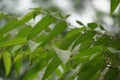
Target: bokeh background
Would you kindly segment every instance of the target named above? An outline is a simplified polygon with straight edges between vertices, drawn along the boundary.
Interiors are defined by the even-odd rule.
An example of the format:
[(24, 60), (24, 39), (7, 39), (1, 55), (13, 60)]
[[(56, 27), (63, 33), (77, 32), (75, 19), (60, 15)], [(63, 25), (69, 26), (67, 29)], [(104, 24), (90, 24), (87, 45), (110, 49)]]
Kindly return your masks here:
[[(120, 6), (117, 8), (113, 16), (111, 17), (109, 16), (110, 4), (110, 0), (0, 0), (0, 12), (5, 12), (7, 14), (11, 15), (15, 15), (19, 17), (23, 16), (24, 15), (28, 12), (29, 12), (31, 8), (34, 8), (39, 7), (43, 9), (47, 9), (53, 11), (53, 12), (57, 12), (59, 11), (67, 15), (68, 14), (71, 16), (66, 20), (70, 23), (75, 27), (80, 27), (76, 22), (76, 20), (78, 20), (82, 22), (86, 25), (87, 23), (94, 22), (98, 22), (96, 23), (100, 24), (105, 27), (105, 28), (109, 33), (113, 35), (115, 34), (119, 34), (120, 32)], [(0, 20), (0, 24), (3, 24), (4, 21)]]

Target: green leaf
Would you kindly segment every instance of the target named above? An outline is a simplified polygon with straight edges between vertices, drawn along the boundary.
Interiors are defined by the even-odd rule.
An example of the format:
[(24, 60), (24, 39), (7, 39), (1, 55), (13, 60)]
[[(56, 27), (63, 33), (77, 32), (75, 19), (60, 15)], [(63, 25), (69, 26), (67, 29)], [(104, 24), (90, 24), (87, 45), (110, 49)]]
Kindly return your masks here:
[(101, 30), (105, 30), (103, 26), (101, 25), (99, 26)]
[(6, 72), (6, 76), (8, 76), (10, 72), (12, 64), (12, 61), (10, 53), (6, 51), (7, 52), (5, 52), (2, 54), (3, 58), (4, 65)]
[(80, 25), (85, 26), (82, 22), (77, 20), (76, 22)]
[(20, 59), (14, 62), (16, 63), (13, 65), (15, 65), (15, 69), (18, 76), (19, 76), (21, 70), (22, 64), (22, 60)]
[(26, 38), (17, 38), (10, 40), (2, 42), (1, 44), (0, 42), (0, 48), (13, 45), (20, 44), (27, 42)]
[(119, 4), (120, 2), (120, 0), (111, 0), (110, 9), (110, 15), (112, 15)]
[(54, 56), (52, 60), (48, 65), (46, 69), (43, 77), (42, 76), (42, 80), (46, 80), (49, 75), (53, 73), (51, 72), (54, 72), (57, 67), (61, 64), (61, 60), (56, 56)]
[(2, 35), (8, 32), (14, 28), (16, 24), (17, 20), (11, 19), (13, 20), (8, 21), (0, 30), (0, 35)]
[(81, 51), (85, 49), (90, 48), (90, 47), (93, 43), (94, 40), (92, 38), (91, 40), (87, 40), (81, 43), (79, 51)]
[(119, 72), (118, 70), (114, 68), (110, 68), (106, 74), (104, 78), (104, 80), (117, 80), (117, 79)]
[(87, 24), (89, 28), (93, 29), (97, 28), (98, 24), (97, 24), (94, 22), (90, 23)]
[(112, 40), (112, 44), (111, 42), (110, 46), (116, 49), (120, 50), (120, 40), (118, 39), (116, 40)]
[(95, 43), (95, 45), (99, 45), (106, 46), (110, 45), (110, 37), (109, 37), (105, 35), (103, 36), (102, 36), (99, 38), (98, 39)]
[(32, 27), (30, 26), (26, 26), (26, 27), (21, 29), (16, 36), (17, 37), (21, 37), (22, 38), (26, 37), (27, 38), (32, 29)]
[(46, 34), (42, 34), (36, 38), (36, 42), (43, 42), (47, 37), (47, 35)]
[(104, 49), (103, 48), (102, 46), (94, 46), (94, 47), (86, 49), (80, 52), (80, 53), (73, 57), (74, 59), (78, 58), (81, 59), (79, 58), (83, 59), (81, 58), (86, 58), (86, 57), (94, 54), (95, 53), (100, 52)]
[(20, 45), (16, 45), (12, 47), (11, 53), (14, 53), (18, 50), (23, 47), (23, 44), (18, 44)]
[(4, 14), (4, 13), (0, 12), (0, 20), (2, 17), (3, 19), (5, 15)]
[(65, 65), (69, 59), (71, 54), (70, 50), (62, 50), (54, 46), (53, 47), (56, 53), (60, 59)]
[(61, 22), (63, 21), (59, 22), (55, 25), (54, 29), (50, 32), (47, 38), (45, 39), (41, 45), (44, 46), (45, 45), (49, 42), (55, 37), (59, 34), (63, 32), (67, 27), (67, 23), (65, 22)]
[(31, 19), (35, 17), (34, 16), (38, 14), (38, 12), (34, 11), (28, 13), (19, 20), (17, 22), (15, 26), (19, 26), (22, 25), (27, 22)]
[(24, 76), (22, 80), (34, 80), (38, 75), (41, 70), (45, 67), (46, 63), (47, 62), (43, 59), (41, 59), (37, 65), (36, 65), (27, 72)]
[(55, 21), (55, 19), (49, 16), (46, 16), (41, 19), (43, 20), (41, 20), (35, 25), (33, 29), (30, 33), (28, 38), (30, 38), (30, 39), (34, 37), (43, 30), (47, 28), (49, 25)]
[[(82, 68), (81, 68), (79, 73), (78, 74), (78, 78), (76, 79), (81, 80), (91, 80), (91, 78), (95, 77), (93, 76), (99, 73), (97, 73), (98, 71), (103, 69), (105, 65), (105, 59), (104, 61), (103, 57), (99, 56), (95, 58), (89, 62), (87, 62), (84, 64), (83, 64)], [(97, 80), (100, 78), (98, 76), (98, 79)]]
[[(41, 48), (39, 48), (35, 50), (30, 56), (31, 61), (35, 64), (32, 68), (27, 71), (23, 78), (23, 80), (33, 80), (38, 76), (40, 71), (44, 68), (46, 68), (44, 67), (48, 64), (49, 60), (53, 57), (53, 52), (51, 51), (45, 52), (47, 51)], [(38, 56), (37, 57), (35, 56), (37, 53)], [(35, 62), (33, 61), (35, 58)], [(42, 76), (42, 75), (41, 74), (41, 76)]]
[(13, 63), (14, 61), (14, 63), (23, 58), (24, 54), (17, 54), (16, 58), (15, 56)]
[(60, 48), (66, 50), (64, 49), (68, 49), (68, 48), (72, 43), (78, 36), (80, 34), (81, 28), (77, 28), (73, 29), (69, 32), (67, 34), (63, 40)]
[(11, 30), (16, 28), (17, 27), (18, 27), (25, 24), (27, 22), (34, 17), (35, 13), (36, 15), (37, 13), (33, 11), (34, 12), (30, 12), (24, 16), (19, 20), (18, 21), (14, 19), (11, 20), (4, 25), (6, 26), (2, 26), (4, 27), (0, 30), (0, 34), (2, 34), (2, 35)]
[(58, 67), (55, 71), (56, 74), (60, 77), (61, 77), (63, 73), (62, 72)]
[(9, 39), (11, 35), (10, 34), (6, 34), (8, 35), (0, 36), (0, 43)]
[(0, 61), (2, 57), (2, 54), (0, 54)]
[(73, 46), (74, 47), (79, 44), (82, 43), (87, 40), (91, 40), (89, 41), (93, 40), (94, 35), (95, 37), (96, 32), (94, 31), (86, 31), (88, 32), (84, 32), (84, 34), (81, 33), (76, 40)]

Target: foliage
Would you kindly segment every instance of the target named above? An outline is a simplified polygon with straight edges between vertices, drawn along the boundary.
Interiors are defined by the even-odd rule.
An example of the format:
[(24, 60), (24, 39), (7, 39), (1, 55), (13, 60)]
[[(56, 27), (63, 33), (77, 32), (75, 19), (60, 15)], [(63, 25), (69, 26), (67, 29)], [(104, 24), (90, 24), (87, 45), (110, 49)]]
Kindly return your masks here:
[[(11, 16), (7, 15), (3, 13), (0, 14), (0, 19), (2, 19), (6, 20), (6, 21), (5, 25), (0, 28), (0, 77), (5, 79), (8, 80), (46, 80), (46, 79), (51, 80), (104, 80), (118, 80), (120, 75), (120, 37), (113, 36), (108, 34), (107, 31), (100, 25), (95, 22), (89, 23), (86, 27), (82, 22), (78, 21), (77, 22), (78, 24), (83, 26), (84, 27), (76, 28), (72, 28), (74, 29), (69, 28), (70, 24), (67, 23), (66, 19), (67, 17), (61, 14), (59, 15), (60, 16), (51, 14), (52, 12), (46, 10), (42, 10), (37, 8), (20, 18), (21, 19), (14, 18)], [(111, 0), (111, 10), (110, 14), (114, 14), (113, 13), (115, 9), (118, 5), (120, 1), (118, 0)], [(42, 19), (37, 22), (35, 26), (28, 25), (28, 24), (31, 19), (36, 20), (34, 19), (38, 16), (42, 16)], [(14, 32), (17, 31), (17, 33)]]

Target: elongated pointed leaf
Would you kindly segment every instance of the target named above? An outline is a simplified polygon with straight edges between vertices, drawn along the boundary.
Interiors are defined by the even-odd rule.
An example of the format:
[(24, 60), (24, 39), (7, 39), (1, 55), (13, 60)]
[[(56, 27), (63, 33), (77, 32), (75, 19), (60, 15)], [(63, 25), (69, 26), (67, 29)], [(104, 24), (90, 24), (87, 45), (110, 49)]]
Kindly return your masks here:
[[(93, 40), (94, 35), (95, 37), (96, 32), (94, 31), (88, 31), (83, 34), (80, 34), (76, 41), (75, 42), (73, 46), (74, 47), (79, 44), (82, 43), (87, 40)], [(86, 45), (87, 45), (87, 44), (86, 43)]]
[(27, 26), (27, 27), (21, 29), (16, 36), (17, 37), (23, 38), (26, 37), (27, 38), (32, 29), (32, 27), (31, 26)]
[(42, 60), (40, 60), (38, 64), (28, 71), (24, 76), (22, 80), (33, 80), (38, 76), (39, 72), (40, 71), (46, 66), (46, 62), (43, 58)]
[(14, 63), (19, 60), (23, 58), (24, 54), (18, 54), (14, 59), (13, 63), (14, 61)]
[(48, 36), (48, 39), (47, 37), (41, 45), (43, 46), (47, 44), (49, 42), (55, 37), (59, 34), (63, 32), (67, 27), (67, 23), (65, 22), (58, 22), (55, 26), (53, 30), (52, 30)]
[(27, 22), (31, 19), (35, 17), (33, 16), (38, 13), (35, 12), (33, 11), (31, 12), (30, 12), (24, 16), (19, 20), (18, 21), (14, 19), (9, 21), (10, 22), (6, 23), (5, 27), (4, 25), (3, 27), (0, 31), (0, 34), (3, 34), (15, 28), (25, 24)]
[(55, 19), (49, 16), (45, 16), (45, 17), (41, 19), (43, 20), (41, 20), (36, 24), (31, 32), (30, 31), (29, 38), (33, 38), (34, 37), (39, 33), (46, 28), (52, 23), (56, 20)]
[(116, 9), (120, 2), (120, 0), (111, 0), (110, 11), (110, 15), (114, 14), (113, 13)]
[(35, 15), (36, 15), (38, 14), (34, 11), (28, 13), (19, 20), (18, 21), (15, 26), (18, 26), (22, 25), (27, 22), (31, 19), (35, 17)]
[(2, 35), (8, 32), (14, 28), (17, 22), (17, 20), (13, 20), (15, 19), (8, 21), (0, 30), (0, 35)]
[(6, 76), (8, 76), (10, 72), (12, 64), (11, 57), (10, 53), (6, 51), (7, 52), (3, 53), (2, 57), (3, 56), (4, 65), (6, 73)]
[(96, 47), (86, 49), (82, 51), (80, 51), (80, 53), (74, 56), (73, 55), (74, 64), (73, 62), (73, 67), (74, 67), (79, 64), (84, 62), (92, 60), (93, 58), (99, 55), (101, 55), (101, 50), (102, 52), (103, 48), (102, 46), (94, 46)]
[(0, 48), (3, 47), (14, 45), (23, 43), (27, 42), (26, 38), (16, 38), (11, 40), (10, 40), (0, 43)]
[(46, 66), (46, 62), (44, 57), (43, 56), (46, 56), (44, 55), (43, 54), (42, 59), (40, 56), (40, 59), (38, 63), (32, 68), (28, 71), (27, 71), (22, 80), (34, 80), (38, 75), (41, 70)]
[[(95, 43), (95, 45), (96, 45), (109, 46), (110, 45), (110, 41), (111, 41), (109, 37), (107, 36), (102, 36), (99, 38), (98, 39)], [(112, 41), (112, 43), (113, 43), (113, 42)]]
[[(22, 80), (33, 80), (38, 76), (40, 71), (44, 68), (45, 68), (49, 61), (53, 56), (54, 53), (50, 51), (49, 53), (49, 51), (47, 52), (43, 49), (41, 48), (36, 49), (33, 53), (32, 55), (31, 53), (31, 59), (33, 62), (33, 59), (36, 59), (35, 65), (28, 71), (27, 72), (24, 76)], [(37, 54), (38, 54), (38, 57), (37, 58), (33, 56)], [(42, 76), (42, 75), (41, 74), (41, 76)], [(41, 79), (40, 78), (40, 80), (41, 80)]]
[(100, 52), (104, 49), (103, 48), (102, 46), (94, 46), (94, 47), (86, 49), (82, 51), (78, 54), (75, 56), (74, 55), (75, 60), (77, 58), (82, 58), (86, 57), (95, 53)]
[(77, 20), (76, 22), (80, 25), (85, 26), (82, 22)]
[(80, 34), (81, 28), (76, 28), (74, 29), (69, 32), (68, 33), (63, 40), (60, 48), (63, 49), (68, 49), (68, 48), (72, 43), (78, 36)]
[(46, 80), (49, 75), (53, 73), (51, 72), (55, 72), (53, 71), (60, 65), (61, 61), (57, 56), (54, 56), (52, 60), (49, 64), (46, 69), (43, 77), (42, 80)]
[(16, 61), (15, 64), (15, 69), (18, 76), (19, 76), (21, 70), (22, 64), (22, 60), (20, 59)]
[(79, 51), (83, 51), (85, 49), (91, 48), (90, 47), (93, 43), (93, 39), (90, 40), (87, 40), (81, 43)]
[[(89, 80), (87, 79), (92, 80), (91, 78), (95, 77), (93, 76), (96, 75), (98, 71), (103, 69), (105, 65), (105, 59), (104, 61), (103, 57), (99, 56), (97, 57), (91, 61), (86, 63), (86, 64), (83, 65), (78, 75), (78, 78), (76, 79), (81, 80)], [(100, 78), (98, 76), (97, 80)]]

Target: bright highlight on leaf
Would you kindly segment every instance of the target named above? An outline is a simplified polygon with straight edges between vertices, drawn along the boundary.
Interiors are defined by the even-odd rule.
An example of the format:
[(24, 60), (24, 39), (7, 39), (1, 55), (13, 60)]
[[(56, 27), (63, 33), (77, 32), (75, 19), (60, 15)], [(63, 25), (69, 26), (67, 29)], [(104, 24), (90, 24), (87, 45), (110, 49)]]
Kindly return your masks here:
[(16, 38), (11, 40), (10, 40), (0, 43), (0, 48), (9, 46), (19, 44), (26, 43), (27, 42), (26, 38)]
[(112, 15), (118, 6), (120, 2), (120, 0), (111, 0), (110, 9), (110, 15)]
[(8, 76), (10, 72), (12, 64), (12, 61), (10, 53), (7, 51), (2, 54), (3, 58), (4, 65), (6, 73), (6, 76)]

